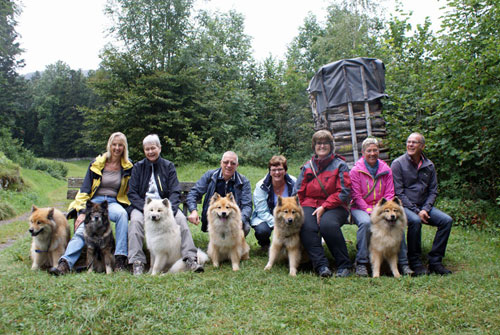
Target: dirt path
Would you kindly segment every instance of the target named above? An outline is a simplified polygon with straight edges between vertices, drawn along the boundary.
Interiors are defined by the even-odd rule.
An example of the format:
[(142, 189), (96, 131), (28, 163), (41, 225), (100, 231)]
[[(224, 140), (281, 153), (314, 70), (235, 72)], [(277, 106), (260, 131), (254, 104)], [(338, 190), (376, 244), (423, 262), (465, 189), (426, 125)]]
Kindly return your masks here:
[[(10, 219), (4, 220), (0, 220), (0, 226), (8, 224), (19, 221), (22, 221), (27, 223), (30, 216), (31, 215), (31, 211), (29, 211), (18, 216)], [(6, 242), (2, 243), (0, 243), (0, 252), (5, 249), (9, 247), (13, 244), (19, 239), (23, 237), (28, 234), (28, 233), (20, 235), (10, 237)], [(62, 202), (57, 202), (59, 203), (54, 204), (54, 207), (64, 212), (67, 209), (65, 208), (66, 204)]]

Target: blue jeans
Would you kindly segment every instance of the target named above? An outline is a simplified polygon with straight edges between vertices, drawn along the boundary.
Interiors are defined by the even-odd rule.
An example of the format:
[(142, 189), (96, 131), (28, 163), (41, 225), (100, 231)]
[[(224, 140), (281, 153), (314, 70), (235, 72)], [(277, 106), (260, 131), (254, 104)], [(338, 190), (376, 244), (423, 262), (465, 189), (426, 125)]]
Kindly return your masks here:
[[(430, 218), (428, 221), (430, 225), (438, 227), (431, 250), (428, 255), (429, 263), (431, 265), (441, 264), (444, 257), (449, 236), (451, 232), (452, 224), (452, 218), (445, 213), (433, 207), (429, 213)], [(408, 256), (410, 264), (412, 268), (422, 265), (421, 236), (421, 231), (422, 223), (419, 216), (415, 213), (405, 208), (405, 210), (408, 220), (408, 232), (407, 236), (408, 250)]]
[[(127, 257), (128, 253), (128, 215), (126, 211), (116, 200), (116, 198), (107, 196), (96, 196), (89, 201), (96, 203), (101, 203), (106, 200), (108, 201), (108, 216), (111, 221), (115, 222), (116, 238), (115, 256), (120, 255)], [(80, 256), (82, 250), (85, 245), (84, 236), (84, 222), (82, 222), (69, 242), (64, 254), (61, 258), (65, 259), (68, 263), (71, 270)]]
[[(368, 246), (370, 237), (370, 225), (371, 223), (369, 214), (362, 210), (356, 209), (352, 209), (351, 212), (354, 222), (358, 226), (357, 235), (357, 245), (356, 264), (366, 264), (370, 263)], [(403, 236), (398, 257), (398, 265), (408, 265), (407, 251), (407, 246), (405, 242), (405, 235), (403, 231)]]
[(352, 266), (349, 257), (346, 243), (341, 230), (341, 227), (345, 222), (348, 216), (347, 210), (341, 207), (326, 210), (323, 214), (320, 221), (320, 225), (317, 224), (316, 216), (311, 215), (316, 208), (308, 207), (303, 207), (305, 220), (304, 224), (301, 229), (300, 234), (301, 240), (312, 262), (314, 268), (317, 272), (324, 266), (329, 266), (321, 240), (323, 238), (334, 258), (338, 269), (350, 268)]

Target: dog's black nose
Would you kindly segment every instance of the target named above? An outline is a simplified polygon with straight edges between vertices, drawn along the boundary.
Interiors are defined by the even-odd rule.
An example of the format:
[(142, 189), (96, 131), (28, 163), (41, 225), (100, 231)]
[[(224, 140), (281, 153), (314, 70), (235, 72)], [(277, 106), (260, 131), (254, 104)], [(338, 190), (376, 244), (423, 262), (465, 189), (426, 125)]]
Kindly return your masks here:
[(287, 223), (291, 224), (292, 222), (293, 224), (293, 220), (294, 219), (291, 218), (287, 219)]
[(34, 229), (32, 228), (30, 228), (29, 231), (32, 235), (34, 231)]
[(221, 215), (223, 218), (227, 217), (227, 213), (226, 212), (222, 212)]

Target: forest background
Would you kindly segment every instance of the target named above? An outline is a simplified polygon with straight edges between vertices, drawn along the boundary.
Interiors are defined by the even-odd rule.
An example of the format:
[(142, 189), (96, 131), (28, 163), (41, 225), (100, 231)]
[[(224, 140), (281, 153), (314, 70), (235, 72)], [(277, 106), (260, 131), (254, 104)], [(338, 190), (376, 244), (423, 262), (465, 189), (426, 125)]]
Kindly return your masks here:
[(103, 150), (110, 132), (121, 131), (127, 135), (132, 160), (142, 159), (141, 140), (148, 133), (159, 133), (163, 144), (163, 156), (178, 164), (196, 160), (212, 164), (218, 161), (222, 152), (230, 148), (238, 153), (242, 164), (264, 166), (272, 155), (282, 153), (292, 160), (303, 161), (309, 156), (313, 122), (306, 89), (315, 72), (323, 65), (337, 60), (358, 57), (380, 58), (386, 66), (386, 92), (389, 97), (383, 100), (383, 115), (387, 123), (388, 136), (385, 142), (392, 159), (405, 152), (405, 138), (415, 130), (426, 135), (426, 153), (437, 166), (441, 194), (462, 204), (471, 203), (477, 211), (468, 216), (480, 225), (484, 220), (484, 208), (498, 208), (500, 204), (500, 57), (500, 2), (492, 0), (448, 0), (448, 12), (441, 18), (441, 30), (432, 32), (430, 19), (414, 27), (409, 22), (410, 16), (401, 11), (385, 20), (375, 0), (330, 1), (324, 22), (312, 14), (306, 17), (283, 60), (270, 57), (260, 62), (252, 58), (250, 39), (244, 32), (244, 17), (235, 11), (213, 13), (193, 11), (193, 0), (107, 0), (106, 13), (114, 22), (109, 32), (116, 40), (102, 51), (100, 68), (84, 73), (58, 61), (27, 79), (18, 73), (23, 65), (16, 27), (20, 7), (17, 1), (0, 0), (0, 7), (0, 175), (19, 166), (44, 169), (61, 178), (65, 175), (64, 167), (35, 157), (61, 158), (92, 157)]

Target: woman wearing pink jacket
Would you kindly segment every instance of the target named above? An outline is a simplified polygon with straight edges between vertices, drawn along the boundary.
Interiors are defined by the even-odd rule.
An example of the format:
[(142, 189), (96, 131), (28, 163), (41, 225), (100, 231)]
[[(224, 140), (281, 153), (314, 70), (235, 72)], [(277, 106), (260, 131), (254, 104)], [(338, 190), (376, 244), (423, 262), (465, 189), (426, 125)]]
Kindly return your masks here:
[[(380, 199), (385, 198), (389, 200), (393, 199), (395, 195), (392, 172), (390, 168), (384, 161), (379, 159), (379, 144), (376, 138), (369, 137), (364, 140), (362, 144), (362, 157), (356, 163), (350, 172), (352, 201), (351, 204), (351, 214), (355, 224), (358, 226), (357, 237), (356, 274), (362, 277), (368, 276), (369, 254), (368, 248), (370, 229), (370, 215), (373, 209)], [(403, 275), (411, 275), (412, 271), (409, 266), (407, 256), (407, 247), (403, 237), (401, 247), (398, 259), (398, 264)]]

